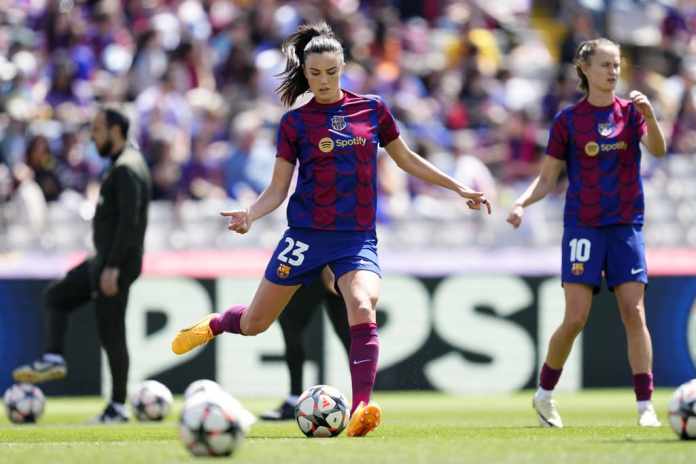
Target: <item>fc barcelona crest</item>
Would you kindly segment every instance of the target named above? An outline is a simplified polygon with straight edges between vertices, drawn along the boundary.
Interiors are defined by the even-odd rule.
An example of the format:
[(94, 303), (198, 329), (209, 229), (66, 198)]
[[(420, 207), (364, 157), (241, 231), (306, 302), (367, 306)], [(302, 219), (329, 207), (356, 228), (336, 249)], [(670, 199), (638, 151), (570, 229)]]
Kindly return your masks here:
[(282, 279), (284, 279), (288, 277), (290, 273), (291, 269), (291, 267), (285, 264), (280, 263), (277, 269), (277, 276)]
[(614, 125), (611, 121), (606, 123), (599, 123), (597, 127), (599, 134), (603, 137), (609, 137), (613, 134), (614, 130)]
[(582, 275), (584, 272), (584, 263), (574, 262), (573, 264), (572, 262), (571, 272), (573, 275), (578, 276)]
[(333, 116), (331, 119), (331, 124), (333, 129), (337, 131), (341, 131), (346, 128), (347, 124), (344, 116)]

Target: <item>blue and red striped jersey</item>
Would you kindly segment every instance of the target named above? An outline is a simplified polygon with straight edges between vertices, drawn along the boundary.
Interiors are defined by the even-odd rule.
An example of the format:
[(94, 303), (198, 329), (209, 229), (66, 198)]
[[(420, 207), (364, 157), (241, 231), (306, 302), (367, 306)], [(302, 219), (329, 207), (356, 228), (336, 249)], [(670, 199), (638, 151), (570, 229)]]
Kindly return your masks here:
[(393, 117), (380, 97), (369, 95), (359, 95), (343, 90), (343, 99), (331, 104), (322, 104), (313, 99), (306, 104), (285, 114), (280, 123), (277, 144), (277, 156), (294, 163), (299, 159), (299, 169), (296, 189), (290, 198), (287, 210), (288, 226), (328, 230), (375, 230), (377, 181), (376, 164), (378, 145), (384, 147), (400, 135)]
[(615, 97), (611, 105), (604, 107), (593, 106), (585, 99), (559, 112), (553, 121), (546, 153), (566, 162), (569, 184), (566, 194), (564, 221), (565, 226), (584, 226), (597, 227), (618, 224), (642, 224), (644, 219), (644, 198), (640, 167), (641, 155), (640, 140), (647, 130), (645, 120), (631, 101)]

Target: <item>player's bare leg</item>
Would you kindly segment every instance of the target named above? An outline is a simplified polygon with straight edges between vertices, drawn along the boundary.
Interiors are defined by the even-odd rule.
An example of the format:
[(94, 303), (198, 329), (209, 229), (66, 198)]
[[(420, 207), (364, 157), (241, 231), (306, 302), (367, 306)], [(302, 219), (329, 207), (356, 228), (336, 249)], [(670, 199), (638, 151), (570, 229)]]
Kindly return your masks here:
[(191, 326), (179, 331), (172, 342), (172, 351), (177, 354), (183, 354), (198, 346), (206, 344), (217, 335), (223, 332), (228, 332), (246, 335), (255, 335), (265, 331), (280, 314), (300, 285), (289, 286), (277, 285), (263, 278), (255, 294), (251, 304), (247, 307), (242, 305), (236, 305), (221, 314), (215, 313), (208, 316)]
[(353, 407), (351, 413), (351, 419), (347, 429), (347, 435), (353, 437), (364, 436), (379, 426), (381, 422), (382, 412), (380, 407), (370, 400), (375, 380), (378, 362), (379, 344), (376, 321), (376, 306), (381, 282), (379, 276), (373, 272), (365, 270), (355, 270), (342, 275), (338, 280), (338, 285), (346, 303), (351, 336), (351, 344), (349, 356), (353, 395)]
[(545, 363), (541, 370), (540, 385), (533, 399), (533, 406), (537, 413), (540, 425), (547, 427), (553, 427), (562, 428), (563, 424), (555, 402), (552, 398), (553, 391), (560, 377), (562, 369), (569, 355), (576, 337), (583, 329), (588, 318), (591, 307), (593, 293), (591, 287), (583, 284), (565, 283), (564, 286), (566, 307), (563, 321), (551, 337)]
[(637, 403), (639, 425), (647, 427), (657, 427), (661, 425), (651, 401), (653, 388), (652, 371), (652, 347), (651, 338), (646, 324), (644, 302), (644, 284), (637, 282), (628, 282), (617, 286), (615, 292), (620, 313), (626, 333), (628, 356), (633, 376), (633, 380)]
[(575, 339), (580, 332), (584, 329), (590, 312), (592, 301), (592, 288), (584, 284), (564, 283), (565, 303), (565, 309), (564, 318), (561, 324), (551, 337), (546, 358), (546, 363), (551, 367), (555, 369), (561, 369), (565, 363), (571, 351)]

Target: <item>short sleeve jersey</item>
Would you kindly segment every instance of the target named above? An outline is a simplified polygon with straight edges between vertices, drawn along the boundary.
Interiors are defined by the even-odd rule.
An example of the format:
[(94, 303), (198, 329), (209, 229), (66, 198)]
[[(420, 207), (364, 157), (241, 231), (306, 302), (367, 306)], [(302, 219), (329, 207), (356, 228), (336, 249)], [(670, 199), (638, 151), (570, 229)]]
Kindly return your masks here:
[(285, 114), (280, 122), (277, 144), (277, 156), (293, 163), (300, 161), (296, 188), (289, 201), (287, 212), (288, 226), (328, 230), (375, 230), (377, 180), (376, 165), (378, 146), (386, 146), (400, 135), (393, 116), (378, 96), (360, 95), (345, 91), (342, 99), (332, 104), (322, 104), (313, 99), (306, 104)]
[(593, 106), (585, 99), (559, 112), (553, 121), (546, 153), (565, 162), (569, 179), (564, 212), (564, 225), (598, 227), (619, 224), (642, 224), (644, 219), (644, 197), (640, 169), (641, 151), (639, 142), (647, 130), (645, 120), (631, 101), (615, 97), (611, 105), (604, 107)]

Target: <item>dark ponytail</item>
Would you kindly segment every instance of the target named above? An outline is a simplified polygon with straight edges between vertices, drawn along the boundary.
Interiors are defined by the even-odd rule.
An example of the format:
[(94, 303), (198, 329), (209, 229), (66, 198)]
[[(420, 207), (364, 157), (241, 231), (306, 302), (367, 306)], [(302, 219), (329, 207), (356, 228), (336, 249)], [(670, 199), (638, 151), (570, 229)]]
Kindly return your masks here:
[(589, 83), (581, 68), (581, 64), (589, 64), (591, 58), (599, 47), (603, 45), (613, 46), (620, 50), (619, 45), (605, 38), (600, 38), (591, 40), (583, 41), (578, 47), (575, 54), (574, 62), (577, 74), (580, 80), (578, 87), (586, 94), (589, 94)]
[(282, 46), (282, 52), (287, 61), (285, 70), (278, 75), (283, 79), (277, 90), (284, 105), (291, 106), (297, 98), (309, 89), (309, 85), (303, 71), (306, 56), (312, 53), (335, 52), (343, 56), (342, 46), (335, 37), (332, 30), (326, 23), (322, 22), (316, 24), (299, 26), (297, 31), (285, 40)]

